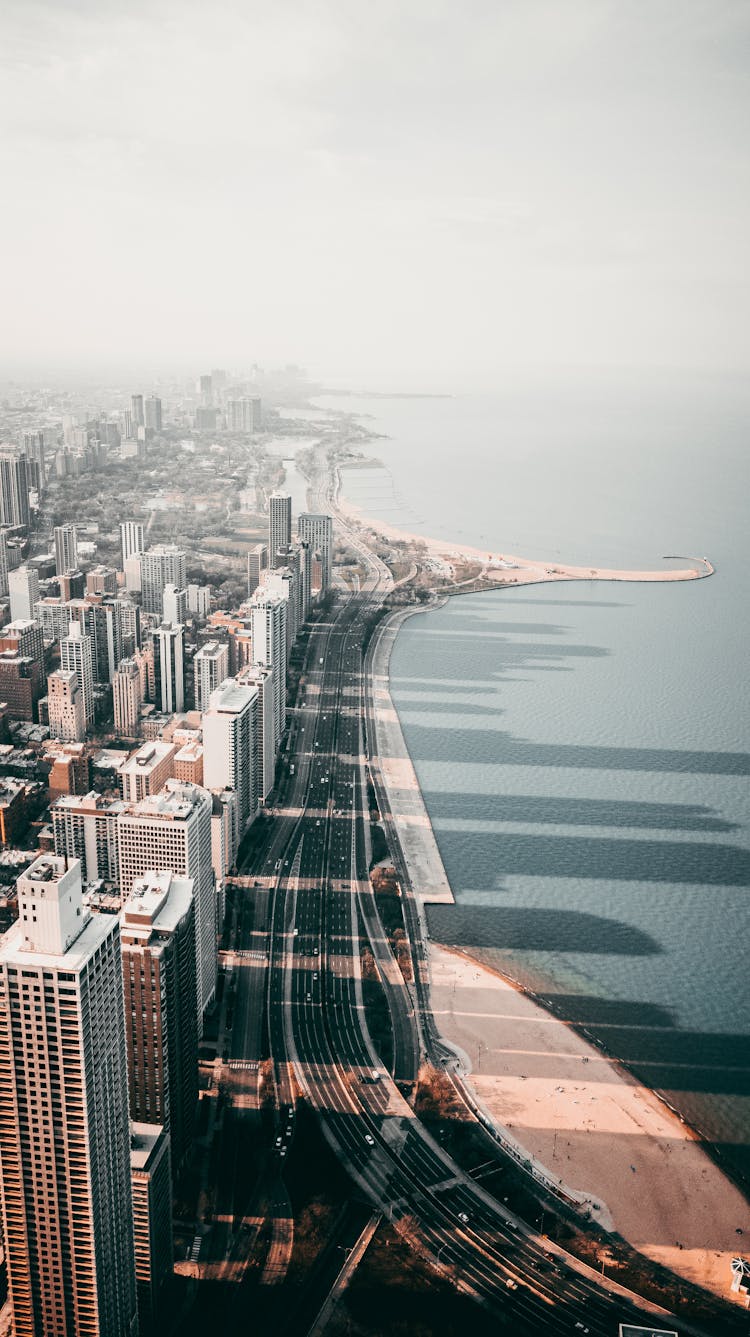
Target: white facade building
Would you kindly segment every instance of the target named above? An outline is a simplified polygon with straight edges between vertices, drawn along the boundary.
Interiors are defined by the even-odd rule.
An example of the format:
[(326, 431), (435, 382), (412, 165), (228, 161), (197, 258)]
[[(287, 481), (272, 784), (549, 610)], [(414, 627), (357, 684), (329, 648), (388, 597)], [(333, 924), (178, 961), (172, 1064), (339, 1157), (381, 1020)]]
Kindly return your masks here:
[(257, 809), (256, 763), (255, 759), (258, 692), (256, 687), (239, 683), (234, 679), (227, 679), (211, 694), (208, 710), (202, 715), (204, 786), (210, 790), (232, 789), (237, 794), (238, 804), (239, 839), (241, 839), (247, 826), (255, 817)]
[[(10, 598), (10, 613), (12, 621), (23, 620), (32, 620), (35, 616), (35, 606), (39, 599), (39, 581), (38, 572), (32, 568), (24, 565), (7, 572), (7, 587)], [(3, 550), (5, 545), (3, 541)]]
[(275, 744), (278, 746), (286, 726), (286, 632), (287, 600), (278, 594), (261, 589), (255, 594), (250, 602), (253, 662), (271, 668), (274, 675)]
[(56, 570), (58, 576), (63, 575), (78, 569), (78, 552), (76, 527), (70, 523), (54, 527), (54, 546)]
[(62, 639), (60, 644), (62, 669), (75, 672), (81, 689), (87, 727), (94, 721), (94, 683), (92, 638), (82, 633), (80, 622), (71, 621), (68, 636)]
[(47, 680), (49, 725), (51, 737), (66, 741), (79, 742), (85, 740), (86, 726), (85, 710), (81, 688), (75, 671), (61, 669), (50, 674)]
[(173, 585), (181, 589), (186, 585), (186, 554), (174, 545), (157, 545), (142, 553), (140, 560), (142, 603), (144, 610), (161, 616), (163, 607), (163, 592), (166, 585)]
[(229, 647), (225, 642), (211, 641), (205, 643), (196, 654), (193, 661), (194, 675), (194, 693), (195, 709), (202, 712), (208, 709), (209, 699), (211, 695), (229, 674)]

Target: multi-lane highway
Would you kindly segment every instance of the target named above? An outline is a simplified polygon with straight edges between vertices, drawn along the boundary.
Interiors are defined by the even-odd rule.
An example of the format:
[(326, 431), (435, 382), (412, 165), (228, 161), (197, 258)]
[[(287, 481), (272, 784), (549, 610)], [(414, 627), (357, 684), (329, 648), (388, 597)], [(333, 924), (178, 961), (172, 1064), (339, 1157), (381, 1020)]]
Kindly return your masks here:
[[(425, 973), (413, 994), (393, 966), (368, 878), (369, 814), (361, 748), (365, 713), (363, 641), (371, 614), (389, 588), (388, 571), (361, 548), (367, 575), (356, 594), (341, 598), (332, 615), (311, 632), (298, 705), (290, 725), (289, 772), (262, 867), (243, 870), (265, 885), (255, 936), (268, 949), (267, 1002), (268, 1038), (279, 1093), (275, 1153), (280, 1177), (294, 1136), (294, 1094), (300, 1089), (319, 1116), (324, 1133), (354, 1181), (373, 1204), (461, 1287), (511, 1321), (517, 1334), (616, 1334), (620, 1321), (676, 1328), (663, 1310), (641, 1303), (532, 1233), (455, 1164), (433, 1140), (405, 1100), (371, 1044), (362, 998), (360, 957), (363, 941), (371, 946), (390, 1007), (394, 1036), (394, 1071), (398, 1079), (413, 1080), (423, 1051), (433, 1056), (439, 1040), (429, 1014), (429, 993)], [(252, 1037), (250, 980), (237, 996), (245, 1036)], [(418, 916), (412, 913), (408, 925), (417, 962), (424, 958)], [(680, 1333), (700, 1331), (681, 1321)]]

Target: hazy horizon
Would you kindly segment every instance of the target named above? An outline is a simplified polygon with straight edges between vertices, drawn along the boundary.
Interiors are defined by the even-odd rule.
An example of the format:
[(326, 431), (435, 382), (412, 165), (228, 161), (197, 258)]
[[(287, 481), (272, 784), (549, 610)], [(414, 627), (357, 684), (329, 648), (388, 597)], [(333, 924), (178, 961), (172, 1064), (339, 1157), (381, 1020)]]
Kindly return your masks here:
[(476, 3), (467, 14), (441, 1), (411, 5), (183, 3), (10, 2), (2, 15), (2, 167), (7, 199), (0, 226), (6, 260), (1, 358), (3, 380), (77, 367), (95, 376), (125, 365), (168, 372), (203, 366), (301, 363), (315, 380), (367, 388), (488, 390), (507, 374), (535, 366), (743, 372), (747, 368), (747, 67), (750, 10), (730, 0), (655, 3)]

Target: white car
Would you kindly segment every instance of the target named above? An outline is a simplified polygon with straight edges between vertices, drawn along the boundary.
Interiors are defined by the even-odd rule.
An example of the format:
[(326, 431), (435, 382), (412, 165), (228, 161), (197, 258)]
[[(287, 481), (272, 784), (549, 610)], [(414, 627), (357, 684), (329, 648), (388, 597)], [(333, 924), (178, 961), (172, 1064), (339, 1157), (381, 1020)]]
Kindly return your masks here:
[(365, 1140), (367, 1144), (373, 1146), (374, 1144), (374, 1138), (369, 1134), (365, 1134)]
[(470, 1219), (468, 1214), (465, 1212), (460, 1212), (458, 1215), (459, 1220), (464, 1223), (468, 1223)]

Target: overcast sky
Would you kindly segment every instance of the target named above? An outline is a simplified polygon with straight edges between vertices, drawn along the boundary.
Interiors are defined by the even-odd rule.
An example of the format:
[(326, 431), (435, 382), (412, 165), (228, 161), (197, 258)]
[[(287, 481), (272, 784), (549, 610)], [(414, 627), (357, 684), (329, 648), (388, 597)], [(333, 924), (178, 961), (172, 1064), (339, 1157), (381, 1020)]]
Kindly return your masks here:
[(213, 366), (300, 360), (315, 374), (372, 386), (489, 388), (512, 368), (548, 364), (742, 369), (748, 362), (748, 88), (750, 5), (742, 0), (315, 0), (53, 0), (2, 0), (0, 23), (2, 355), (8, 369), (81, 365)]

